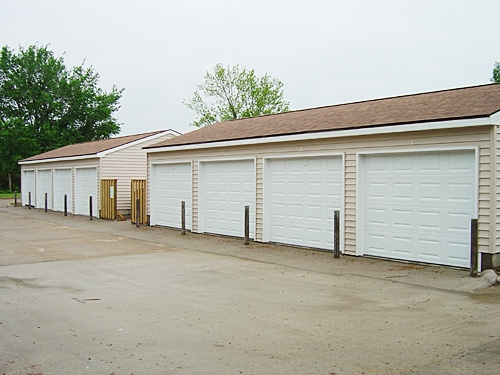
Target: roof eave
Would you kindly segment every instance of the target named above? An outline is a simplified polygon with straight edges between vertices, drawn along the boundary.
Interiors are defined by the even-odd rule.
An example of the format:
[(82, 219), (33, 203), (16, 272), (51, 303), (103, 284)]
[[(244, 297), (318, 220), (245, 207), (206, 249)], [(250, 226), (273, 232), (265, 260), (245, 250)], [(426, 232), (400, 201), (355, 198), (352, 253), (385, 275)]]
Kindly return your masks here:
[(21, 165), (36, 164), (50, 162), (63, 161), (84, 160), (82, 159), (99, 158), (104, 157), (110, 153), (116, 152), (123, 149), (160, 137), (168, 133), (172, 134), (174, 137), (182, 133), (169, 129), (152, 135), (130, 142), (91, 154), (78, 155), (68, 156), (64, 156), (53, 158), (49, 158), (33, 160), (22, 160), (17, 163)]
[(81, 155), (73, 156), (43, 159), (33, 160), (23, 160), (18, 162), (19, 165), (24, 165), (37, 164), (51, 162), (73, 161), (78, 160), (93, 159), (97, 159), (100, 157), (95, 154)]
[(495, 125), (500, 125), (500, 112), (489, 115), (466, 118), (437, 121), (432, 121), (374, 126), (367, 127), (310, 132), (292, 134), (230, 140), (167, 146), (149, 147), (145, 149), (147, 153), (168, 152), (195, 149), (225, 147), (282, 142), (314, 139), (335, 138), (354, 136), (382, 134), (396, 133), (416, 131), (446, 129), (476, 126)]

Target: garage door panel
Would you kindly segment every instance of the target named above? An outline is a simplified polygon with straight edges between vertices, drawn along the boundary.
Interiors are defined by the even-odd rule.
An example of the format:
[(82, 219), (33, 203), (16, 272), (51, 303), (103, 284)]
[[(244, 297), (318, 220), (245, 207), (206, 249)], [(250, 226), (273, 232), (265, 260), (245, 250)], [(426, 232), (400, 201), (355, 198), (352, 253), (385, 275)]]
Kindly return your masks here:
[(45, 196), (47, 193), (47, 206), (50, 210), (52, 207), (52, 170), (38, 170), (36, 180), (36, 208), (45, 208)]
[(365, 156), (363, 162), (364, 189), (362, 193), (363, 197), (363, 237), (365, 254), (384, 256), (392, 258), (469, 267), (469, 224), (474, 212), (475, 192), (474, 151), (455, 151), (451, 152)]
[(171, 164), (158, 164), (152, 166), (152, 175), (153, 185), (151, 191), (154, 204), (151, 208), (151, 225), (165, 226), (177, 228), (181, 228), (181, 201), (185, 202), (185, 218), (186, 229), (190, 230), (192, 226), (192, 197), (191, 186), (192, 176), (190, 163), (175, 163)]
[(64, 198), (66, 195), (67, 203), (67, 208), (69, 212), (72, 212), (72, 169), (55, 169), (54, 172), (54, 210), (62, 212), (64, 209)]
[(22, 204), (25, 205), (29, 205), (29, 194), (31, 191), (31, 205), (34, 205), (36, 192), (35, 191), (35, 172), (33, 171), (23, 171), (22, 188)]
[(269, 222), (268, 229), (269, 233), (268, 240), (296, 245), (328, 249), (333, 250), (333, 216), (334, 210), (340, 210), (342, 203), (342, 161), (340, 157), (322, 156), (317, 157), (278, 159), (272, 159), (266, 162), (267, 177), (266, 188), (270, 192), (266, 194)]
[(97, 205), (97, 168), (77, 168), (75, 171), (75, 214), (82, 215), (89, 215), (90, 211), (90, 197), (92, 197), (92, 213), (96, 218), (98, 214)]
[(244, 235), (244, 208), (247, 204), (250, 208), (250, 237), (254, 237), (255, 225), (255, 169), (253, 160), (242, 160), (238, 161), (201, 162), (200, 184), (201, 188), (200, 193), (201, 199), (200, 231), (205, 232), (241, 237)]

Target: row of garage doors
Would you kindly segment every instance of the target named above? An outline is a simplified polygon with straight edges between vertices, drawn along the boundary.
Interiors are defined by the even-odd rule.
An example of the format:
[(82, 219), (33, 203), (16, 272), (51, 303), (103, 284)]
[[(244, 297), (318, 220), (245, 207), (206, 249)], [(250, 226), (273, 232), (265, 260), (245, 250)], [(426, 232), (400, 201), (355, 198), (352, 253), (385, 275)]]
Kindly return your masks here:
[[(56, 211), (64, 211), (64, 203), (65, 195), (67, 198), (67, 207), (69, 213), (84, 215), (89, 215), (89, 197), (92, 197), (93, 215), (97, 217), (97, 168), (94, 167), (90, 168), (76, 168), (24, 170), (22, 177), (22, 201), (23, 205), (28, 205), (31, 194), (31, 204), (37, 208), (44, 208), (46, 196), (48, 209)], [(73, 173), (74, 175), (74, 195), (73, 192)]]
[[(263, 242), (273, 242), (324, 249), (333, 250), (333, 218), (335, 210), (339, 210), (343, 219), (344, 197), (355, 197), (357, 207), (356, 216), (356, 250), (358, 254), (465, 267), (469, 267), (469, 223), (476, 213), (477, 192), (475, 151), (426, 152), (407, 154), (384, 154), (364, 155), (359, 157), (357, 176), (357, 191), (345, 191), (343, 160), (341, 156), (320, 156), (264, 159)], [(211, 233), (242, 237), (244, 229), (244, 206), (250, 206), (250, 236), (255, 237), (255, 215), (256, 183), (255, 160), (239, 160), (200, 162), (198, 178), (198, 233)], [(151, 175), (151, 225), (180, 227), (180, 201), (186, 201), (186, 220), (188, 229), (192, 228), (192, 163), (152, 164)]]

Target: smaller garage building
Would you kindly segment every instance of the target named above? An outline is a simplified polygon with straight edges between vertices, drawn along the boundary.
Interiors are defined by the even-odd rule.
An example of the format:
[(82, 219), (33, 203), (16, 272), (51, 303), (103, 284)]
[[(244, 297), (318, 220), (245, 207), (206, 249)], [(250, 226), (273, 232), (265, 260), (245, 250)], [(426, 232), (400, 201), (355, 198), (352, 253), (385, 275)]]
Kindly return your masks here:
[(364, 255), (468, 268), (470, 264), (470, 219), (477, 218), (479, 222), (479, 248), (483, 268), (500, 265), (500, 175), (500, 84), (486, 85), (323, 107), (218, 123), (147, 147), (150, 176), (149, 192), (151, 224), (180, 227), (180, 200), (186, 201), (189, 226), (193, 232), (243, 236), (244, 205), (250, 206), (251, 235), (256, 241), (281, 243), (329, 250), (333, 250), (333, 218), (335, 209), (341, 212), (341, 251), (346, 254)]
[(82, 215), (89, 215), (89, 197), (92, 196), (92, 211), (94, 216), (99, 217), (100, 197), (100, 181), (107, 179), (117, 180), (117, 192), (116, 201), (117, 209), (122, 213), (130, 213), (131, 179), (147, 179), (147, 159), (142, 147), (171, 138), (181, 133), (171, 130), (165, 130), (77, 144), (67, 146), (28, 158), (18, 162), (21, 166), (21, 188), (22, 204), (27, 205), (31, 194), (31, 204), (38, 208), (44, 208), (46, 193), (48, 209), (56, 211), (64, 211), (64, 196), (67, 196), (68, 213)]

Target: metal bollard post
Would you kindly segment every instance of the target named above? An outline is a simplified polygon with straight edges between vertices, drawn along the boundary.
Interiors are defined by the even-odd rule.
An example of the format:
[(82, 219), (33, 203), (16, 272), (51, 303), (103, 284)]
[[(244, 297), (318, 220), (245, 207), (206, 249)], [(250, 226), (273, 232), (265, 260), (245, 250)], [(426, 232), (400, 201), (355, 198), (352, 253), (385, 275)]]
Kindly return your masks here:
[(45, 212), (49, 211), (48, 210), (48, 193), (45, 193)]
[(340, 211), (336, 210), (334, 212), (334, 258), (340, 258)]
[(31, 192), (29, 192), (28, 206), (30, 210), (31, 208)]
[(67, 194), (65, 194), (64, 197), (64, 216), (67, 216)]
[(89, 212), (90, 220), (93, 220), (93, 213), (92, 196), (89, 196)]
[(14, 207), (17, 207), (17, 191), (15, 191), (14, 194)]
[(185, 211), (185, 201), (181, 201), (181, 234), (184, 235), (186, 234)]
[(138, 197), (136, 200), (136, 227), (140, 227), (140, 200)]
[(478, 250), (478, 219), (471, 219), (471, 233), (470, 264), (470, 276), (473, 277), (477, 277), (477, 272)]
[(244, 243), (245, 245), (249, 245), (249, 206), (245, 206), (244, 220), (245, 222), (244, 233), (245, 231)]

